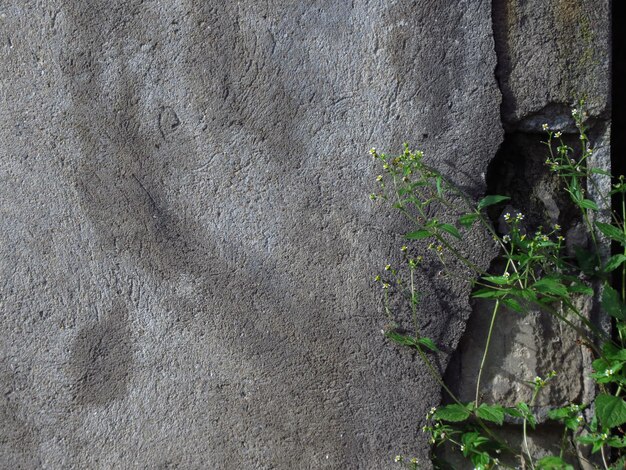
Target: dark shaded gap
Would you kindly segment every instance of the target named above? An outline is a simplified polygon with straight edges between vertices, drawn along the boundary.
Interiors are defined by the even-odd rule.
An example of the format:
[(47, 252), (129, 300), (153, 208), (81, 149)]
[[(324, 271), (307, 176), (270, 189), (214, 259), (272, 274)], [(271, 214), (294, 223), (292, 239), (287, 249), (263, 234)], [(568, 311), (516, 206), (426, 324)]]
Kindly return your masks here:
[(626, 115), (623, 114), (626, 107), (626, 89), (621, 81), (626, 73), (626, 29), (622, 27), (616, 27), (615, 22), (616, 14), (618, 6), (618, 2), (612, 2), (611, 19), (612, 35), (612, 65), (611, 75), (612, 79), (611, 88), (611, 119), (612, 123), (611, 144), (611, 159), (612, 173), (615, 175), (626, 175), (626, 136), (623, 131), (626, 126)]
[[(626, 107), (626, 89), (620, 81), (624, 76), (626, 72), (626, 29), (615, 24), (618, 8), (618, 2), (611, 2), (611, 9), (611, 88), (611, 136), (610, 140), (611, 172), (614, 177), (613, 183), (617, 183), (619, 177), (626, 174), (626, 136), (623, 131), (626, 126), (626, 117), (623, 112)], [(614, 194), (611, 201), (612, 207), (621, 221), (622, 195)], [(613, 285), (619, 292), (623, 281), (623, 273), (620, 269), (614, 270)], [(621, 247), (617, 242), (613, 242), (611, 249), (612, 255), (621, 252)], [(613, 321), (613, 328), (612, 334), (614, 338), (619, 337)]]

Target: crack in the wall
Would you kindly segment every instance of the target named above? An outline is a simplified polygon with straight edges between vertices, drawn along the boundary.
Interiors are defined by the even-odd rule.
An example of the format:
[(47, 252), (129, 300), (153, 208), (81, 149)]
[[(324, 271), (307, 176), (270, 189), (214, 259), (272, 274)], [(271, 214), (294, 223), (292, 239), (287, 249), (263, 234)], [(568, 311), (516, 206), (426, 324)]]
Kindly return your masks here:
[[(503, 212), (522, 212), (525, 216), (525, 227), (530, 232), (542, 226), (560, 225), (567, 239), (572, 241), (568, 249), (573, 250), (573, 244), (587, 243), (579, 237), (582, 232), (577, 210), (560, 188), (559, 178), (551, 172), (545, 163), (547, 149), (542, 141), (546, 138), (541, 126), (545, 121), (562, 131), (564, 141), (573, 147), (577, 142), (576, 129), (570, 114), (570, 107), (568, 103), (549, 102), (539, 109), (521, 115), (519, 119), (510, 119), (519, 112), (514, 91), (511, 87), (510, 74), (513, 67), (513, 53), (509, 39), (512, 18), (511, 9), (515, 7), (515, 2), (510, 0), (493, 0), (492, 7), (493, 37), (497, 64), (494, 73), (502, 97), (501, 106), (501, 121), (505, 134), (499, 149), (489, 165), (486, 177), (487, 194), (503, 194), (511, 197), (506, 206), (491, 209), (489, 215), (497, 231), (504, 235), (506, 227), (501, 218)], [(473, 399), (475, 374), (469, 374), (460, 367), (470, 368), (468, 357), (479, 356), (484, 345), (476, 339), (482, 337), (480, 332), (483, 327), (484, 306), (476, 305), (457, 350), (451, 360), (446, 372), (446, 380), (453, 390), (468, 399)], [(555, 325), (547, 325), (536, 319), (536, 325), (521, 324), (514, 326), (510, 323), (501, 324), (500, 337), (531, 343), (519, 347), (541, 344), (548, 331), (554, 330)], [(516, 354), (511, 345), (502, 343), (500, 353), (496, 352), (491, 366), (491, 376), (487, 374), (485, 383), (489, 383), (490, 378), (497, 381), (508, 355)], [(563, 389), (552, 396), (552, 400), (569, 400), (582, 396), (584, 392), (562, 384)], [(600, 115), (590, 122), (592, 138), (602, 135), (603, 119)], [(536, 373), (540, 362), (549, 362), (539, 357), (541, 348), (537, 346), (533, 365), (527, 364), (529, 373)], [(517, 383), (511, 396), (511, 391), (499, 390), (494, 393), (509, 397), (522, 392)], [(511, 377), (501, 381), (509, 387), (515, 385)], [(494, 259), (491, 268), (495, 270), (504, 268)], [(463, 382), (465, 376), (471, 383)], [(576, 363), (575, 368), (583, 366)], [(513, 322), (520, 320), (514, 317)]]
[[(577, 130), (571, 117), (571, 104), (552, 99), (558, 94), (547, 92), (543, 106), (534, 108), (518, 103), (516, 96), (521, 90), (516, 90), (511, 78), (515, 63), (524, 58), (511, 38), (511, 31), (520, 25), (511, 22), (527, 20), (519, 13), (520, 3), (514, 0), (492, 0), (492, 17), (494, 48), (496, 55), (495, 77), (502, 99), (500, 106), (501, 124), (505, 131), (502, 143), (489, 165), (486, 177), (487, 194), (502, 194), (512, 197), (505, 206), (491, 209), (489, 215), (494, 226), (502, 235), (507, 229), (501, 218), (504, 211), (525, 213), (526, 229), (531, 233), (541, 227), (561, 225), (571, 254), (575, 245), (590, 243), (583, 234), (579, 212), (561, 188), (561, 183), (545, 164), (547, 151), (542, 124), (549, 123), (551, 128), (562, 132), (564, 142), (571, 147), (579, 146)], [(547, 391), (539, 408), (576, 401), (589, 401), (594, 395), (594, 384), (583, 379), (589, 372), (591, 358), (581, 349), (574, 332), (568, 332), (558, 320), (538, 312), (528, 312), (524, 317), (504, 310), (496, 323), (495, 339), (490, 346), (490, 357), (483, 372), (482, 389), (484, 401), (511, 405), (527, 399), (528, 391), (522, 381), (553, 369), (564, 371)], [(475, 399), (476, 378), (485, 342), (492, 306), (487, 302), (475, 302), (473, 311), (457, 349), (449, 361), (444, 380), (463, 402)], [(588, 134), (593, 145), (608, 145), (606, 137), (613, 121), (623, 124), (626, 119), (613, 109), (612, 117), (605, 108), (592, 114), (588, 122)], [(611, 139), (611, 164), (614, 174), (626, 174), (626, 159), (620, 158), (623, 154), (621, 137), (613, 135)], [(625, 69), (623, 40), (613, 31), (613, 52), (618, 68)], [(615, 70), (613, 81), (613, 100), (626, 97), (623, 87), (616, 87)], [(584, 308), (596, 324), (603, 324), (594, 306), (588, 305)], [(493, 259), (492, 273), (505, 268), (498, 259)], [(539, 439), (539, 445), (546, 448), (552, 445), (549, 439)], [(601, 154), (598, 159), (607, 158)]]
[(496, 56), (496, 66), (494, 72), (495, 78), (502, 97), (500, 107), (501, 121), (504, 128), (504, 121), (503, 117), (511, 110), (508, 109), (515, 106), (513, 94), (508, 81), (508, 77), (511, 71), (511, 58), (507, 47), (508, 41), (508, 25), (507, 19), (508, 5), (507, 0), (492, 0), (492, 27), (494, 44), (494, 48)]

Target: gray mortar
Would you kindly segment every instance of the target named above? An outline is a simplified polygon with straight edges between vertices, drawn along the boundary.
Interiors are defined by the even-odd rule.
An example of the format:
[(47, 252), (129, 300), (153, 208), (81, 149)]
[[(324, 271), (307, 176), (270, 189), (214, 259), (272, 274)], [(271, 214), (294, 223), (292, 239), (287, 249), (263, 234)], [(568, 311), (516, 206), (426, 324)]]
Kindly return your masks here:
[[(485, 190), (484, 173), (502, 140), (499, 91), (493, 73), (496, 63), (489, 2), (465, 1), (283, 2), (6, 0), (0, 4), (0, 91), (4, 105), (0, 111), (2, 273), (0, 367), (2, 433), (0, 441), (0, 468), (388, 468), (395, 453), (410, 453), (427, 462), (428, 444), (418, 429), (427, 409), (439, 402), (441, 392), (415, 357), (386, 343), (379, 332), (384, 320), (372, 279), (384, 263), (397, 261), (405, 225), (367, 200), (377, 173), (366, 150), (371, 146), (398, 151), (404, 139), (422, 148), (430, 162), (477, 197)], [(421, 278), (425, 332), (453, 351), (470, 313), (467, 286), (430, 277), (426, 271)], [(489, 240), (476, 234), (466, 248), (475, 262), (486, 267), (494, 253)]]

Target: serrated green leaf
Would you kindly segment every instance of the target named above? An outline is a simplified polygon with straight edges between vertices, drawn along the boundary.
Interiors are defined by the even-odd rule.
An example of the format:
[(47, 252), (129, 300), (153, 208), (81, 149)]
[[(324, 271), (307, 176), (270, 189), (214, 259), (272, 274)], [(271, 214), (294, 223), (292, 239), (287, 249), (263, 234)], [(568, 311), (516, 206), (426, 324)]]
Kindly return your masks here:
[(532, 412), (531, 412), (530, 408), (527, 403), (521, 402), (516, 405), (516, 407), (521, 413), (523, 418), (525, 418), (530, 426), (534, 429), (536, 425), (536, 418)]
[(462, 237), (457, 228), (450, 224), (443, 223), (445, 224), (440, 224), (438, 227), (439, 229), (444, 231), (459, 239), (463, 238)]
[(597, 372), (603, 372), (610, 368), (610, 363), (604, 358), (597, 358), (599, 359), (595, 359), (592, 363), (593, 370)]
[(410, 346), (415, 347), (416, 343), (415, 339), (407, 335), (404, 335), (392, 330), (385, 332), (385, 337), (398, 344), (404, 346)]
[(595, 224), (599, 231), (609, 238), (624, 244), (626, 240), (626, 238), (623, 231), (611, 224), (604, 223), (600, 222), (596, 222)]
[(592, 444), (598, 440), (598, 435), (588, 434), (587, 435), (583, 435), (578, 437), (577, 440), (579, 442), (586, 445)]
[(579, 429), (582, 426), (583, 422), (581, 422), (576, 418), (566, 418), (563, 422), (566, 428), (571, 429), (569, 430), (575, 431)]
[(436, 179), (436, 185), (437, 193), (439, 197), (443, 197), (442, 181), (442, 177), (441, 176), (437, 176)]
[(618, 254), (611, 257), (607, 262), (603, 270), (606, 272), (610, 272), (616, 269), (621, 266), (625, 261), (626, 263), (626, 256), (622, 254)]
[(517, 408), (511, 407), (507, 407), (503, 409), (504, 413), (510, 416), (517, 418), (523, 418), (524, 414)]
[(573, 470), (574, 468), (573, 466), (567, 463), (559, 457), (555, 456), (548, 456), (543, 458), (536, 462), (535, 468), (541, 470)]
[(597, 415), (593, 414), (595, 415), (592, 417), (591, 423), (589, 423), (589, 430), (592, 432), (596, 432), (598, 429), (598, 420)]
[(481, 404), (475, 411), (476, 415), (481, 419), (489, 421), (502, 425), (504, 418), (504, 411), (502, 406), (497, 405), (493, 405)]
[(553, 420), (561, 420), (565, 418), (570, 416), (572, 413), (571, 409), (568, 405), (567, 407), (564, 407), (550, 410), (548, 413), (548, 417)]
[(468, 213), (470, 214), (465, 214), (459, 217), (458, 221), (461, 226), (468, 228), (472, 226), (474, 222), (480, 218), (480, 214), (474, 213)]
[(508, 292), (508, 289), (504, 290), (496, 290), (487, 288), (483, 288), (478, 290), (472, 294), (472, 297), (477, 298), (498, 298), (506, 296)]
[(507, 285), (511, 282), (508, 276), (484, 276), (482, 279), (491, 283), (499, 285)]
[(550, 278), (543, 278), (536, 282), (532, 287), (538, 292), (543, 294), (552, 295), (560, 297), (566, 297), (568, 294), (567, 288), (561, 283), (557, 280)]
[(502, 300), (502, 301), (505, 306), (518, 313), (524, 313), (524, 310), (520, 303), (516, 300), (512, 298), (506, 298)]
[(609, 429), (626, 423), (626, 402), (621, 398), (606, 394), (600, 394), (596, 397), (595, 406), (596, 414), (604, 429)]
[(460, 422), (464, 421), (469, 418), (471, 414), (467, 407), (463, 406), (459, 404), (452, 404), (439, 408), (434, 414), (434, 418), (450, 422)]
[(414, 337), (408, 335), (404, 335), (392, 330), (386, 332), (385, 336), (394, 342), (400, 345), (405, 346), (417, 348), (420, 346), (422, 346), (432, 351), (437, 352), (439, 351), (434, 341), (427, 337), (421, 337), (416, 340)]
[(626, 443), (624, 440), (617, 437), (612, 437), (611, 439), (610, 437), (606, 443), (609, 447), (618, 448), (622, 448), (626, 447)]
[(533, 290), (529, 289), (516, 289), (518, 290), (513, 290), (511, 291), (511, 295), (515, 295), (520, 298), (521, 298), (530, 302), (534, 302), (537, 301), (537, 296), (535, 292)]
[(485, 197), (478, 203), (477, 210), (481, 210), (485, 208), (499, 203), (510, 199), (510, 197), (498, 195), (490, 195)]
[(592, 276), (596, 274), (595, 269), (597, 266), (597, 256), (593, 253), (579, 247), (575, 247), (575, 255), (578, 265), (583, 272), (584, 273)]
[(485, 470), (491, 459), (487, 452), (482, 452), (478, 453), (472, 453), (470, 456), (473, 465), (476, 470)]
[(405, 238), (409, 239), (410, 240), (418, 240), (427, 238), (433, 235), (429, 230), (423, 229), (419, 229), (421, 230), (414, 231), (407, 234), (406, 234)]
[(594, 201), (587, 199), (577, 200), (576, 202), (579, 207), (592, 210), (598, 211), (599, 209), (597, 205)]
[(417, 342), (421, 345), (434, 352), (438, 352), (439, 351), (435, 343), (432, 339), (425, 337), (420, 337)]
[(614, 288), (607, 284), (606, 284), (603, 291), (602, 296), (601, 303), (602, 307), (607, 314), (619, 320), (626, 320), (626, 307), (621, 300), (618, 292)]
[(579, 282), (574, 283), (568, 287), (568, 291), (574, 293), (578, 293), (590, 296), (594, 294), (594, 292), (592, 288), (584, 284)]
[(626, 349), (621, 349), (609, 342), (606, 342), (602, 348), (604, 356), (609, 360), (616, 361), (622, 361), (626, 362)]

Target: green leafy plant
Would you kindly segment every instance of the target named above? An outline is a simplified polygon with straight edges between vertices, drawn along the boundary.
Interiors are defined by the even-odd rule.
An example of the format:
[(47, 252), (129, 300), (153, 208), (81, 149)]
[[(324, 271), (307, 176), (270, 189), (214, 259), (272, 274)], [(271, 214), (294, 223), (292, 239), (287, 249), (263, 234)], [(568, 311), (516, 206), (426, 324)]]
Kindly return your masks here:
[[(384, 334), (390, 341), (415, 351), (448, 396), (450, 404), (431, 409), (424, 429), (433, 445), (452, 448), (477, 469), (506, 468), (573, 469), (572, 462), (581, 456), (575, 447), (588, 445), (592, 454), (601, 458), (586, 464), (603, 468), (624, 468), (626, 441), (622, 427), (626, 422), (626, 254), (626, 186), (623, 175), (616, 179), (608, 195), (593, 186), (596, 175), (611, 177), (609, 173), (588, 164), (593, 152), (587, 134), (583, 101), (571, 113), (579, 134), (576, 149), (567, 144), (563, 135), (545, 125), (547, 155), (546, 164), (557, 176), (586, 229), (589, 242), (576, 248), (576, 256), (568, 256), (561, 226), (527, 228), (524, 213), (510, 211), (501, 215), (507, 230), (499, 234), (487, 213), (510, 199), (504, 195), (489, 195), (475, 202), (442, 174), (427, 165), (422, 151), (412, 151), (407, 144), (400, 155), (390, 156), (372, 149), (371, 154), (382, 165), (383, 173), (376, 178), (381, 190), (369, 196), (372, 200), (389, 203), (410, 221), (413, 227), (405, 236), (407, 244), (428, 245), (428, 250), (449, 276), (454, 276), (459, 265), (471, 273), (472, 297), (492, 301), (493, 308), (477, 377), (476, 393), (473, 402), (462, 402), (445, 383), (432, 358), (439, 351), (436, 341), (423, 335), (419, 328), (420, 296), (416, 276), (426, 255), (415, 256), (416, 249), (407, 245), (401, 247), (405, 264), (396, 268), (388, 264), (376, 280), (383, 288), (384, 310), (389, 322)], [(593, 378), (598, 388), (594, 403), (570, 404), (548, 410), (548, 419), (561, 425), (563, 430), (560, 453), (538, 458), (528, 444), (528, 430), (537, 427), (535, 400), (557, 372), (551, 372), (545, 377), (525, 378), (533, 390), (531, 400), (511, 406), (481, 402), (480, 386), (497, 315), (504, 313), (538, 311), (553, 317), (575, 331), (581, 344), (593, 353)], [(486, 272), (464, 254), (462, 241), (473, 230), (485, 230), (499, 246), (502, 272)], [(616, 334), (612, 335), (590, 321), (586, 311), (580, 309), (578, 300), (585, 297), (600, 298), (602, 311), (612, 318)], [(521, 445), (513, 446), (500, 431), (505, 423), (517, 423), (521, 429)], [(406, 301), (412, 321), (411, 332), (398, 327), (398, 299)], [(418, 468), (418, 460), (398, 455), (395, 461), (411, 468)], [(612, 256), (603, 258), (601, 248), (609, 242), (620, 249)], [(619, 198), (619, 207), (607, 216), (599, 208), (610, 207), (611, 198)], [(620, 273), (618, 290), (613, 285), (615, 273)], [(595, 198), (589, 198), (589, 188), (594, 189)]]

